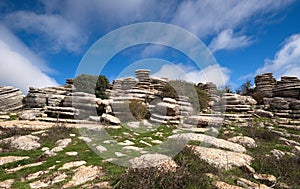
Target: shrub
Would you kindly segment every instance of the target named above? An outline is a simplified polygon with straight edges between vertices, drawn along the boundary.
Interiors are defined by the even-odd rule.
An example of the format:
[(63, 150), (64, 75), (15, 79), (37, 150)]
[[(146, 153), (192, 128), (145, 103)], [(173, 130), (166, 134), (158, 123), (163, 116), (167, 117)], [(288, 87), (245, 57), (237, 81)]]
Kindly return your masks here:
[(106, 93), (105, 92), (110, 86), (108, 79), (104, 76), (103, 75), (95, 76), (90, 75), (86, 74), (81, 74), (83, 75), (80, 75), (74, 79), (74, 85), (76, 89), (77, 92), (84, 92), (86, 93), (95, 94), (97, 98), (107, 99), (108, 97)]
[(133, 117), (137, 120), (147, 119), (149, 114), (147, 108), (146, 104), (138, 100), (132, 100), (129, 104), (129, 108), (131, 113)]
[(110, 86), (108, 79), (104, 76), (103, 75), (99, 75), (97, 81), (95, 90), (95, 94), (97, 98), (106, 99), (108, 98), (107, 94), (105, 93), (106, 89), (108, 89)]
[(186, 148), (176, 156), (175, 159), (176, 162), (179, 166), (174, 172), (156, 168), (152, 167), (137, 169), (128, 169), (127, 173), (122, 176), (118, 186), (116, 188), (122, 189), (127, 188), (159, 188), (163, 189), (168, 188), (180, 189), (185, 188), (214, 188), (211, 183), (211, 181), (206, 175), (206, 173), (211, 173), (215, 174), (218, 173), (218, 170), (202, 160), (201, 160), (188, 148)]

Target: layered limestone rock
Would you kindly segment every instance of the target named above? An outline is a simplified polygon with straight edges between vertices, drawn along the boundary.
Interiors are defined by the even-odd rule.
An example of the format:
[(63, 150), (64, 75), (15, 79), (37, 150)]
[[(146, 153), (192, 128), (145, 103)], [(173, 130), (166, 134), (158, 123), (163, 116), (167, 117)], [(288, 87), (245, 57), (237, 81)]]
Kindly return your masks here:
[(178, 98), (177, 104), (179, 105), (179, 114), (181, 118), (187, 117), (193, 115), (195, 113), (191, 103), (189, 102), (189, 98), (186, 96), (179, 96), (179, 100)]
[(277, 85), (276, 86), (273, 90), (273, 94), (274, 98), (270, 101), (270, 105), (271, 109), (275, 112), (275, 116), (283, 118), (289, 118), (296, 119), (300, 118), (300, 87), (300, 81), (297, 77), (293, 77), (286, 76), (282, 77), (280, 81), (277, 81)]
[(65, 85), (57, 87), (36, 88), (30, 87), (28, 94), (24, 99), (25, 107), (27, 110), (21, 115), (21, 119), (33, 120), (38, 119), (44, 121), (56, 121), (53, 119), (50, 118), (75, 119), (85, 119), (91, 116), (97, 115), (97, 108), (101, 103), (97, 102), (101, 99), (97, 99), (95, 95), (82, 92), (74, 92), (73, 79), (67, 79)]
[(196, 86), (198, 87), (202, 90), (208, 91), (207, 92), (209, 95), (209, 103), (210, 107), (212, 107), (218, 103), (220, 102), (220, 98), (217, 94), (218, 92), (216, 84), (215, 84), (211, 82), (207, 82), (206, 84), (202, 83), (200, 83)]
[(255, 92), (259, 92), (264, 97), (272, 97), (273, 95), (273, 89), (274, 89), (276, 85), (276, 81), (273, 77), (273, 74), (271, 73), (265, 73), (263, 74), (257, 75), (255, 78), (255, 86), (256, 84)]
[[(110, 104), (112, 108), (113, 112), (112, 113), (121, 120), (121, 122), (132, 120), (135, 120), (131, 112), (130, 108), (130, 104), (135, 102), (136, 103), (138, 102), (149, 110), (155, 106), (156, 106), (160, 98), (160, 91), (166, 84), (168, 80), (164, 79), (154, 78), (150, 77), (150, 70), (136, 70), (135, 72), (137, 80), (131, 77), (122, 79), (118, 79), (113, 82), (113, 87), (110, 93), (110, 100), (111, 100)], [(158, 113), (156, 117), (158, 116), (160, 121), (162, 119)]]
[(256, 102), (252, 97), (248, 96), (243, 96), (236, 94), (229, 93), (225, 93), (222, 97), (221, 100), (222, 104), (224, 107), (226, 112), (248, 112), (253, 110), (253, 105), (257, 104), (256, 103)]
[(24, 99), (25, 108), (43, 108), (47, 106), (60, 106), (65, 96), (71, 93), (74, 89), (71, 79), (67, 79), (66, 83), (67, 84), (63, 86), (53, 87), (40, 88), (30, 87), (27, 95)]
[(23, 94), (22, 93), (19, 89), (11, 87), (12, 86), (1, 87), (0, 85), (0, 112), (14, 112), (22, 110), (23, 106), (23, 101), (22, 103), (23, 98)]
[(230, 122), (234, 122), (239, 124), (239, 126), (248, 126), (248, 124), (252, 119), (252, 113), (254, 109), (257, 102), (252, 97), (248, 96), (243, 96), (238, 94), (226, 93), (221, 97), (221, 98), (220, 102), (218, 104), (213, 107), (215, 111), (220, 112), (224, 112), (224, 119)]
[(279, 81), (277, 81), (277, 85), (276, 86), (273, 90), (273, 95), (276, 97), (280, 97), (291, 98), (300, 99), (300, 80), (296, 77), (285, 76), (280, 78), (282, 79)]
[(171, 98), (163, 98), (162, 102), (159, 102), (153, 106), (151, 110), (150, 111), (151, 115), (150, 120), (157, 123), (164, 124), (169, 124), (167, 123), (174, 124), (179, 124), (179, 118), (180, 120), (179, 113), (179, 108), (180, 106), (178, 105), (176, 100)]

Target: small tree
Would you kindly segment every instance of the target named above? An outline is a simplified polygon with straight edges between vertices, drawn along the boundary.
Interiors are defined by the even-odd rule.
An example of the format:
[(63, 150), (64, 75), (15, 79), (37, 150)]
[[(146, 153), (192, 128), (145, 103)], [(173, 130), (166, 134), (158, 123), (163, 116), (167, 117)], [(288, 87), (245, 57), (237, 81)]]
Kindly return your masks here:
[(237, 94), (246, 95), (252, 95), (253, 91), (251, 80), (248, 80), (240, 86), (236, 91)]
[(108, 98), (107, 94), (105, 93), (106, 89), (108, 89), (110, 86), (108, 79), (103, 75), (99, 75), (97, 80), (95, 90), (95, 94), (97, 98), (106, 99)]

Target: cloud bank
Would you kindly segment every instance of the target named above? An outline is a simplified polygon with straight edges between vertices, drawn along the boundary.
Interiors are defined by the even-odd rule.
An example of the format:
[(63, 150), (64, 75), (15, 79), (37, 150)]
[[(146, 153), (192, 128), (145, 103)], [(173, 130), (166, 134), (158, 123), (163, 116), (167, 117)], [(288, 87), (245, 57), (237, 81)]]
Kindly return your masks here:
[(161, 67), (161, 69), (152, 75), (153, 77), (166, 78), (172, 79), (174, 80), (178, 79), (180, 80), (184, 80), (195, 83), (195, 84), (200, 83), (213, 82), (219, 87), (226, 85), (228, 83), (230, 76), (230, 70), (217, 64), (208, 66), (204, 68), (201, 70), (197, 70), (192, 67), (187, 66), (183, 64), (166, 64)]
[[(84, 3), (80, 0), (67, 0), (63, 1), (55, 0), (41, 0), (41, 10), (34, 12), (32, 10), (22, 11), (17, 11), (9, 13), (4, 19), (7, 26), (14, 30), (25, 32), (36, 35), (39, 41), (49, 42), (48, 49), (55, 52), (64, 51), (75, 53), (80, 51), (87, 44), (90, 39), (96, 39), (102, 35), (117, 28), (118, 27), (139, 22), (150, 22), (148, 21), (171, 23), (184, 28), (201, 38), (209, 37), (216, 37), (212, 44), (215, 51), (223, 47), (219, 42), (226, 37), (226, 44), (230, 45), (229, 49), (247, 46), (238, 46), (236, 42), (241, 41), (246, 44), (249, 38), (243, 35), (239, 36), (235, 36), (232, 34), (247, 24), (259, 24), (258, 18), (264, 17), (264, 23), (267, 23), (270, 18), (291, 4), (294, 0), (279, 0), (275, 1), (271, 0), (259, 1), (261, 0), (243, 1), (239, 0), (217, 1), (206, 0), (202, 1), (196, 1), (188, 0), (184, 1), (170, 0), (166, 1), (154, 0), (150, 1), (130, 0), (112, 0), (108, 1), (90, 0)], [(99, 34), (96, 37), (95, 33)]]
[(280, 77), (285, 75), (292, 76), (296, 76), (300, 78), (300, 34), (294, 34), (286, 39), (283, 43), (281, 49), (277, 51), (273, 60), (269, 60), (269, 59), (265, 60), (264, 66), (260, 68), (256, 71), (256, 75), (257, 74), (268, 72), (272, 72), (273, 73), (275, 78), (279, 79)]
[(0, 25), (0, 85), (10, 85), (21, 89), (23, 93), (27, 93), (28, 87), (33, 86), (37, 87), (54, 86), (58, 85), (56, 81), (44, 73), (51, 71), (42, 60), (35, 55), (21, 42), (3, 26)]

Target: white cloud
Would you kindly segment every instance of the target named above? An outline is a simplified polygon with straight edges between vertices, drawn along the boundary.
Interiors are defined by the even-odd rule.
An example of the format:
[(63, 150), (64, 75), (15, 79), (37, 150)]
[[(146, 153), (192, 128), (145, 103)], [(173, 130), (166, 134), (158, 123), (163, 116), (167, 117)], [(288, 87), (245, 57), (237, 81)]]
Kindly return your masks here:
[(281, 48), (275, 55), (274, 60), (265, 60), (265, 63), (263, 67), (259, 68), (256, 72), (256, 74), (264, 73), (267, 72), (271, 72), (273, 73), (275, 78), (279, 79), (280, 77), (285, 75), (292, 76), (296, 76), (300, 78), (300, 34), (294, 34), (284, 41), (284, 42)]
[(218, 64), (212, 65), (206, 67), (201, 70), (196, 70), (192, 67), (187, 66), (182, 64), (166, 64), (162, 66), (160, 70), (152, 75), (154, 77), (164, 78), (175, 79), (180, 79), (195, 83), (199, 83), (199, 82), (203, 83), (210, 82), (208, 81), (213, 82), (218, 86), (223, 86), (228, 83), (230, 76), (229, 77), (230, 71), (230, 70), (224, 67), (219, 66)]
[(202, 37), (215, 34), (227, 28), (231, 28), (234, 29), (249, 22), (251, 19), (255, 20), (255, 18), (277, 11), (286, 7), (291, 4), (292, 0), (280, 0), (276, 1), (270, 0), (265, 0), (263, 1), (257, 0), (246, 1), (236, 0), (218, 1), (206, 0), (201, 1), (184, 1), (178, 6), (177, 11), (172, 22), (189, 30)]
[(80, 28), (75, 24), (65, 19), (62, 15), (54, 14), (46, 15), (48, 14), (38, 14), (31, 12), (19, 11), (6, 16), (6, 21), (13, 29), (17, 30), (24, 31), (38, 35), (43, 38), (41, 43), (36, 48), (49, 50), (54, 53), (59, 51), (64, 50), (77, 53), (81, 51), (81, 47), (86, 43), (88, 38)]
[(24, 92), (22, 93), (27, 93), (28, 87), (33, 86), (37, 87), (54, 86), (58, 85), (55, 80), (50, 77), (43, 72), (50, 70), (41, 59), (36, 56), (22, 43), (4, 27), (0, 25), (0, 85), (11, 85), (19, 88)]
[[(37, 34), (37, 44), (43, 44), (38, 47), (39, 48), (46, 43), (41, 40), (39, 35), (43, 35), (52, 51), (66, 50), (70, 52), (77, 52), (81, 50), (83, 45), (87, 44), (87, 40), (92, 39), (94, 40), (104, 34), (118, 27), (138, 22), (144, 22), (151, 21), (171, 23), (182, 27), (202, 38), (202, 37), (213, 36), (226, 29), (230, 28), (234, 31), (250, 23), (254, 23), (262, 16), (275, 14), (289, 5), (294, 0), (266, 0), (262, 1), (258, 0), (246, 1), (235, 0), (219, 1), (213, 1), (209, 0), (197, 1), (187, 0), (183, 1), (171, 0), (166, 1), (154, 0), (150, 1), (132, 0), (112, 0), (108, 1), (90, 0), (87, 3), (80, 0), (67, 0), (63, 1), (55, 0), (41, 0), (44, 6), (36, 12), (31, 12), (27, 11), (11, 13), (6, 19), (7, 26), (16, 29), (20, 29), (29, 33)], [(264, 18), (264, 23), (268, 21)], [(50, 48), (44, 46), (43, 48)]]
[(222, 31), (217, 37), (213, 39), (209, 46), (209, 49), (213, 52), (224, 49), (226, 50), (230, 50), (234, 49), (248, 46), (251, 42), (250, 38), (244, 35), (240, 36), (234, 36), (233, 32), (231, 29), (227, 29), (227, 30)]

